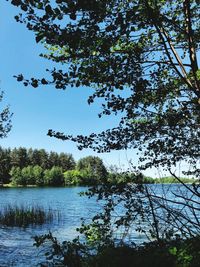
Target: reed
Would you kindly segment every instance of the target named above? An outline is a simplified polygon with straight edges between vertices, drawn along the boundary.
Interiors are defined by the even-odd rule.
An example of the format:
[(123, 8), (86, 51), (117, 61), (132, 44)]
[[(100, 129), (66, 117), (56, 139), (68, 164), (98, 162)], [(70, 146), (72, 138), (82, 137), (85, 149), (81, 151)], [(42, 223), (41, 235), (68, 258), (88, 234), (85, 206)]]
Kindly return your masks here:
[(0, 225), (11, 226), (26, 227), (30, 225), (41, 225), (45, 223), (49, 223), (52, 222), (55, 217), (59, 218), (59, 215), (49, 208), (50, 209), (44, 209), (43, 207), (36, 205), (27, 205), (29, 206), (21, 205), (13, 205), (7, 204), (9, 205), (4, 206), (0, 212)]

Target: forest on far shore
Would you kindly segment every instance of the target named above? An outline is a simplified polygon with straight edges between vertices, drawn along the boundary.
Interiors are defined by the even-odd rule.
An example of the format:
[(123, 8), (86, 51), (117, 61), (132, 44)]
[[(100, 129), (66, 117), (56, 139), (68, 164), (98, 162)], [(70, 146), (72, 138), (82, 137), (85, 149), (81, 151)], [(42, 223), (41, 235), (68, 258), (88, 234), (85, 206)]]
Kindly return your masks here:
[[(30, 148), (28, 149), (21, 147), (12, 149), (0, 147), (0, 181), (4, 184), (10, 184), (14, 186), (26, 186), (30, 185), (39, 186), (63, 186), (86, 185), (94, 185), (106, 183), (115, 184), (137, 182), (135, 173), (130, 171), (124, 172), (120, 171), (116, 166), (112, 166), (107, 169), (103, 162), (99, 157), (93, 156), (89, 156), (82, 158), (76, 162), (74, 159), (72, 154), (68, 153), (47, 152), (45, 149), (34, 149)], [(177, 183), (177, 180), (172, 177), (153, 178), (141, 175), (141, 183)], [(186, 183), (192, 183), (196, 180), (187, 178), (181, 178), (182, 181)]]

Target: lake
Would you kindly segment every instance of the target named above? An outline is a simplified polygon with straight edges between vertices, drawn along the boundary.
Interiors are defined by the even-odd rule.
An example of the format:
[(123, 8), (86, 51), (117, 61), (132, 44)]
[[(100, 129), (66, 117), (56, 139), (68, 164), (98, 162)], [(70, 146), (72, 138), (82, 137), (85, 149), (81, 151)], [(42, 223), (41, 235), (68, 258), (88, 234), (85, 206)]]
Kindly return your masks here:
[(56, 212), (59, 211), (61, 215), (61, 221), (55, 220), (50, 224), (47, 224), (42, 226), (30, 227), (24, 229), (16, 227), (0, 227), (0, 267), (17, 266), (37, 266), (37, 258), (42, 258), (36, 254), (40, 251), (33, 246), (34, 240), (30, 237), (37, 235), (48, 233), (49, 230), (60, 240), (66, 240), (74, 238), (78, 234), (76, 228), (80, 226), (80, 218), (91, 218), (99, 208), (97, 203), (93, 200), (86, 197), (80, 197), (78, 193), (87, 189), (84, 187), (73, 187), (69, 188), (0, 188), (0, 203), (1, 207), (6, 204), (16, 204), (20, 205), (23, 204), (30, 205), (32, 204), (42, 206), (48, 209), (49, 207)]
[[(32, 236), (44, 234), (50, 231), (61, 241), (66, 240), (70, 240), (78, 235), (76, 228), (80, 226), (81, 218), (87, 219), (91, 219), (96, 212), (101, 209), (101, 204), (93, 198), (89, 199), (85, 196), (80, 197), (79, 193), (86, 190), (86, 187), (71, 187), (67, 188), (0, 188), (0, 207), (2, 207), (6, 204), (17, 204), (19, 205), (24, 204), (29, 205), (33, 204), (42, 206), (48, 209), (49, 207), (56, 212), (61, 213), (61, 220), (54, 220), (52, 223), (43, 225), (44, 226), (29, 227), (25, 229), (16, 227), (0, 227), (0, 266), (3, 267), (14, 266), (19, 267), (36, 266), (44, 257), (44, 256), (40, 249), (33, 246), (34, 241)], [(132, 241), (138, 243), (144, 241), (144, 236), (138, 234), (133, 232)], [(160, 185), (156, 185), (159, 192)], [(173, 185), (173, 187), (180, 187), (180, 185)]]

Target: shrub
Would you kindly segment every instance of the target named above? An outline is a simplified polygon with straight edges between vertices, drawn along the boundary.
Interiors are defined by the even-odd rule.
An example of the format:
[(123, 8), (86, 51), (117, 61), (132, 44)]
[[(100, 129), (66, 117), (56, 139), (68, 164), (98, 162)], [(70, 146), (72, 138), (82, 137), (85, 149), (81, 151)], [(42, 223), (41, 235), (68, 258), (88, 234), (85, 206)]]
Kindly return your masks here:
[(199, 249), (200, 241), (199, 237), (197, 237), (186, 239), (175, 239), (170, 241), (164, 240), (141, 244), (141, 246), (120, 244), (121, 245), (111, 244), (106, 244), (95, 249), (87, 243), (81, 243), (78, 238), (71, 241), (65, 241), (61, 243), (50, 233), (49, 234), (34, 237), (35, 241), (34, 245), (38, 247), (50, 241), (51, 245), (51, 249), (46, 254), (47, 260), (43, 266), (56, 266), (79, 267), (128, 267), (170, 267), (199, 267), (200, 257)]

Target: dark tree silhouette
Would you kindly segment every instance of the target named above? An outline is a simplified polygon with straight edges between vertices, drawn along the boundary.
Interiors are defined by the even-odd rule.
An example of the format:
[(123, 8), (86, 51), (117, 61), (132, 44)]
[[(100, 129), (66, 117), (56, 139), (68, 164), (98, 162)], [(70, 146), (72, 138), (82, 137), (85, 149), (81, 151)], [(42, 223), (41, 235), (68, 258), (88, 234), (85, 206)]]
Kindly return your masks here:
[[(2, 138), (6, 137), (9, 132), (11, 129), (11, 119), (12, 113), (10, 111), (8, 106), (6, 107), (1, 109), (0, 112), (0, 138)], [(3, 99), (3, 92), (0, 92), (0, 103)]]
[[(4, 108), (1, 108), (0, 111), (0, 139), (3, 138), (7, 137), (7, 136), (11, 129), (11, 120), (12, 114), (10, 111), (8, 106)], [(0, 182), (5, 182), (9, 180), (9, 175), (8, 171), (10, 166), (9, 150), (5, 151), (3, 151), (0, 147)], [(2, 102), (3, 98), (3, 92), (0, 92), (0, 102)]]
[[(132, 148), (136, 148), (141, 151), (140, 160), (140, 169), (145, 169), (152, 166), (161, 166), (171, 171), (171, 167), (183, 159), (191, 168), (187, 173), (200, 178), (200, 170), (199, 166), (200, 152), (200, 73), (198, 65), (198, 57), (200, 46), (200, 29), (199, 25), (200, 7), (199, 1), (191, 0), (135, 0), (131, 1), (117, 0), (59, 0), (51, 1), (47, 0), (39, 1), (12, 0), (11, 3), (21, 8), (22, 13), (15, 17), (17, 21), (26, 24), (27, 28), (35, 33), (36, 41), (43, 44), (47, 51), (42, 56), (63, 66), (47, 70), (49, 77), (28, 79), (21, 74), (16, 76), (17, 80), (23, 82), (25, 86), (30, 85), (36, 88), (40, 85), (54, 84), (57, 89), (64, 89), (68, 86), (89, 86), (95, 89), (87, 101), (90, 105), (97, 98), (103, 98), (102, 111), (99, 115), (119, 115), (119, 124), (115, 127), (99, 133), (92, 133), (88, 136), (79, 135), (74, 136), (53, 130), (49, 130), (48, 134), (63, 140), (71, 140), (78, 144), (79, 149), (91, 148), (99, 152)], [(94, 224), (99, 222), (99, 218), (103, 220), (105, 229), (112, 230), (110, 220), (113, 209), (119, 204), (127, 208), (127, 213), (116, 222), (116, 226), (128, 226), (140, 216), (142, 221), (147, 220), (152, 228), (152, 236), (160, 239), (160, 224), (162, 220), (167, 223), (167, 231), (162, 232), (167, 236), (170, 222), (174, 222), (179, 231), (190, 233), (192, 227), (199, 231), (198, 211), (195, 205), (199, 203), (200, 190), (198, 184), (190, 187), (183, 183), (184, 187), (193, 195), (173, 193), (175, 197), (180, 197), (183, 207), (192, 211), (188, 214), (172, 208), (167, 205), (172, 201), (164, 197), (160, 199), (146, 187), (142, 186), (139, 179), (138, 186), (126, 184), (96, 188), (91, 194), (99, 194), (99, 199), (105, 198), (107, 202), (103, 213), (93, 219)], [(183, 229), (182, 224), (189, 222), (189, 228)], [(163, 217), (157, 212), (159, 208), (163, 211)], [(175, 179), (179, 180), (178, 176), (171, 172)], [(191, 212), (195, 218), (191, 222)], [(100, 224), (99, 229), (104, 230)]]
[(103, 110), (99, 117), (103, 115), (120, 114), (119, 125), (112, 129), (105, 130), (101, 133), (93, 133), (88, 136), (77, 135), (73, 136), (50, 130), (48, 134), (64, 140), (71, 140), (77, 142), (80, 149), (88, 147), (100, 152), (130, 148), (137, 148), (143, 152), (140, 158), (142, 168), (161, 165), (168, 167), (183, 159), (194, 166), (193, 173), (198, 174), (196, 162), (199, 158), (200, 92), (200, 71), (198, 65), (198, 56), (200, 35), (199, 22), (199, 2), (194, 0), (161, 1), (151, 0), (121, 1), (96, 0), (38, 1), (11, 0), (11, 4), (21, 7), (22, 13), (15, 17), (17, 21), (25, 23), (28, 29), (35, 32), (37, 42), (42, 42), (48, 52), (42, 56), (57, 63), (63, 64), (63, 68), (58, 69), (54, 68), (47, 71), (53, 78), (38, 78), (25, 79), (22, 74), (16, 76), (17, 80), (23, 82), (26, 87), (30, 83), (34, 88), (41, 84), (54, 84), (57, 89), (65, 89), (67, 85), (76, 86), (89, 86), (95, 89), (88, 101), (90, 105), (97, 97), (104, 98)]

